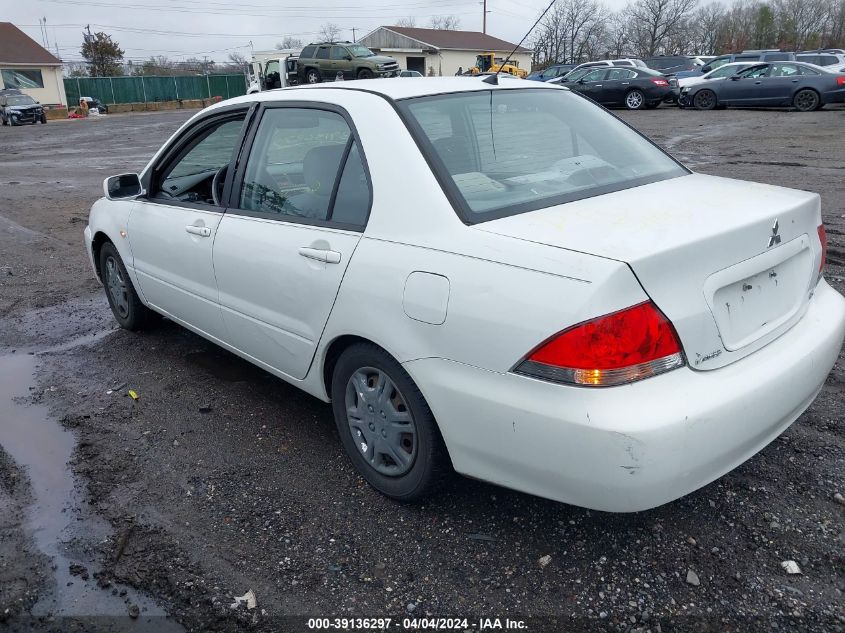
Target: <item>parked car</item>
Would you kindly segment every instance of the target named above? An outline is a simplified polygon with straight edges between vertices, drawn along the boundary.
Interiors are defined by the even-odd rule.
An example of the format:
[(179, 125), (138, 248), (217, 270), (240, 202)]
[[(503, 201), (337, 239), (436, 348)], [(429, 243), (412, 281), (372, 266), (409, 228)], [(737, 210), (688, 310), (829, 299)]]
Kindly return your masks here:
[(700, 68), (700, 73), (705, 74), (725, 64), (739, 61), (754, 62), (763, 62), (790, 61), (795, 60), (795, 54), (791, 52), (779, 51), (742, 51), (744, 52), (718, 56)]
[(754, 62), (731, 62), (718, 67), (718, 68), (700, 76), (688, 77), (684, 77), (678, 80), (678, 84), (681, 89), (701, 83), (705, 83), (709, 81), (725, 79), (748, 67), (754, 65)]
[(798, 62), (779, 62), (768, 64), (756, 64), (732, 76), (728, 80), (694, 85), (681, 90), (681, 105), (693, 105), (696, 109), (709, 110), (717, 107), (734, 106), (764, 106), (775, 107), (792, 106), (801, 111), (813, 111), (831, 103), (842, 103), (845, 99), (845, 76), (827, 72), (820, 67)]
[(340, 73), (344, 80), (395, 77), (399, 75), (400, 69), (396, 60), (391, 57), (378, 55), (363, 45), (348, 42), (329, 42), (310, 44), (302, 49), (297, 62), (297, 70), (300, 82), (313, 84), (326, 80), (334, 81)]
[(526, 78), (531, 80), (542, 81), (548, 81), (564, 75), (576, 67), (576, 64), (555, 64), (544, 69), (532, 72)]
[(823, 52), (800, 53), (796, 54), (796, 61), (807, 63), (822, 67), (826, 67), (837, 66), (845, 64), (845, 54), (843, 54), (821, 51)]
[(587, 68), (590, 68), (602, 66), (615, 66), (634, 67), (647, 68), (646, 64), (641, 59), (623, 58), (621, 59), (589, 61), (575, 66), (570, 73)]
[(413, 70), (408, 70), (404, 69), (406, 70), (401, 70), (398, 76), (405, 78), (419, 78), (424, 76), (423, 74), (417, 71)]
[(647, 67), (665, 74), (674, 74), (685, 71), (693, 71), (697, 70), (699, 66), (690, 57), (679, 55), (674, 56), (660, 56), (644, 59), (643, 61)]
[(22, 124), (34, 124), (38, 122), (46, 124), (46, 115), (40, 103), (29, 96), (15, 89), (0, 90), (0, 124), (7, 126), (14, 126)]
[(567, 83), (569, 88), (586, 96), (603, 105), (614, 106), (622, 105), (631, 110), (656, 107), (664, 101), (671, 100), (677, 97), (678, 89), (676, 80), (666, 77), (657, 71), (645, 68), (620, 68), (614, 67), (593, 69), (576, 81)]
[(89, 108), (97, 108), (98, 112), (102, 114), (108, 114), (108, 105), (104, 103), (96, 97), (82, 96), (84, 97), (80, 97), (81, 100), (85, 100)]
[(159, 313), (332, 405), (339, 438), (354, 466), (375, 489), (405, 502), (430, 494), (451, 470), (554, 500), (607, 511), (634, 511), (654, 507), (702, 487), (742, 463), (782, 433), (812, 402), (837, 359), (845, 332), (845, 300), (822, 279), (826, 244), (818, 194), (692, 173), (641, 134), (586, 98), (550, 84), (451, 77), (327, 85), (245, 95), (212, 106), (195, 115), (158, 151), (141, 173), (108, 177), (84, 233), (85, 245), (118, 324), (131, 330), (149, 327), (151, 315)]

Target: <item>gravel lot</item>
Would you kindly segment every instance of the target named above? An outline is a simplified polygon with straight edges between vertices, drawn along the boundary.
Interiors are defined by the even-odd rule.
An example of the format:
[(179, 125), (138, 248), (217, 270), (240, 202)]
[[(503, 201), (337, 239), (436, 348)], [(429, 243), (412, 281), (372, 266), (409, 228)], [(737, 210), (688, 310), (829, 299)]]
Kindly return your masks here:
[[(625, 515), (604, 514), (555, 503), (460, 478), (441, 496), (422, 505), (398, 505), (376, 494), (352, 471), (338, 440), (328, 407), (167, 321), (140, 335), (117, 330), (84, 254), (82, 230), (105, 175), (138, 169), (190, 113), (176, 110), (0, 130), (0, 629), (50, 631), (134, 630), (255, 631), (306, 630), (301, 616), (417, 617), (427, 615), (467, 617), (470, 630), (479, 630), (478, 618), (531, 618), (527, 630), (698, 631), (748, 630), (845, 631), (845, 504), (833, 497), (845, 491), (845, 435), (842, 428), (845, 369), (841, 357), (819, 398), (790, 430), (742, 467), (700, 491), (652, 511)], [(827, 277), (838, 290), (845, 291), (845, 109), (802, 114), (780, 111), (686, 111), (666, 108), (620, 115), (695, 170), (820, 192), (830, 245)], [(257, 595), (258, 609), (229, 608), (249, 588)], [(794, 560), (804, 573), (788, 576), (780, 563)], [(51, 450), (73, 451), (69, 467)], [(684, 200), (654, 201), (670, 207)]]

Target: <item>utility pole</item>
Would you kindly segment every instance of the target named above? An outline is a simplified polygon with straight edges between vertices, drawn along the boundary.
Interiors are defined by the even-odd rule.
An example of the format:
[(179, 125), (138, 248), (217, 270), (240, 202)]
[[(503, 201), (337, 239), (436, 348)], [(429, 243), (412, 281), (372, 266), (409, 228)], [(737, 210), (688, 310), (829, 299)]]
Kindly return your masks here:
[(352, 27), (353, 42), (356, 42), (356, 27)]
[(483, 0), (482, 4), (483, 6), (483, 33), (486, 34), (487, 14), (487, 0)]

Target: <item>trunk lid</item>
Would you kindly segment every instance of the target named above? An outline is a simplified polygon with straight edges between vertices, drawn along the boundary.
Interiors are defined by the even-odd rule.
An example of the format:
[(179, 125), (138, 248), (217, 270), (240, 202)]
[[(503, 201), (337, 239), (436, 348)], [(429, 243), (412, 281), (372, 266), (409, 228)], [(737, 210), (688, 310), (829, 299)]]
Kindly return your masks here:
[(755, 183), (694, 174), (475, 225), (476, 229), (625, 262), (631, 267), (644, 289), (675, 326), (692, 369), (712, 370), (744, 357), (778, 337), (802, 317), (815, 286), (821, 254), (817, 230), (821, 220), (818, 194)]

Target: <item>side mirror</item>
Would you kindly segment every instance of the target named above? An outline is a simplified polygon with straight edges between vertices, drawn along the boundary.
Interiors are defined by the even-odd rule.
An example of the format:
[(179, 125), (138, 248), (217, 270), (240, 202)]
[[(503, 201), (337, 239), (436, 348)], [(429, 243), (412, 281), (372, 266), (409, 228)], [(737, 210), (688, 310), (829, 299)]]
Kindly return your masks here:
[(349, 55), (347, 55), (343, 58), (347, 61), (352, 61), (352, 57)]
[(729, 78), (733, 81), (737, 81), (741, 79), (741, 76), (739, 75), (734, 75)]
[(580, 78), (582, 79), (579, 79), (577, 83), (582, 84), (586, 83), (584, 78)]
[(145, 193), (142, 186), (139, 175), (134, 173), (127, 173), (106, 178), (103, 183), (105, 197), (110, 200), (123, 200), (132, 199), (142, 195)]

